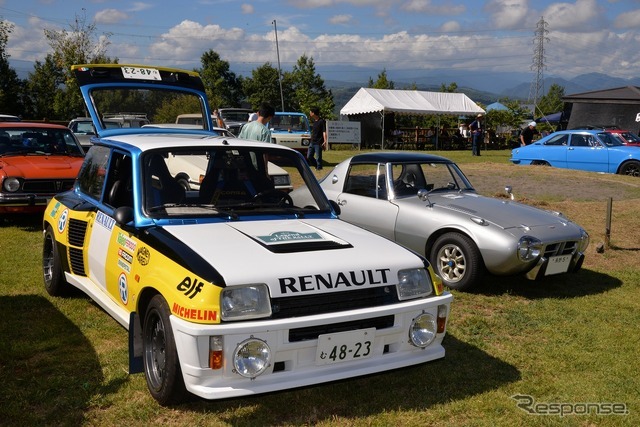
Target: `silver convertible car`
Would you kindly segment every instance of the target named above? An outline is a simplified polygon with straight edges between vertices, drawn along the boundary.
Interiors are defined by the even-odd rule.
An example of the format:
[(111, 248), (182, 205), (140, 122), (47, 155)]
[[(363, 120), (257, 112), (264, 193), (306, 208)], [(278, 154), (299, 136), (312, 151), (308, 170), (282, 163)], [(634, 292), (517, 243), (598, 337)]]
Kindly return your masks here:
[[(550, 275), (575, 272), (581, 268), (589, 239), (588, 233), (581, 227), (557, 212), (551, 212), (509, 200), (486, 197), (477, 193), (463, 173), (454, 162), (439, 156), (416, 153), (382, 152), (357, 155), (338, 164), (320, 183), (328, 198), (340, 206), (340, 218), (391, 239), (428, 258), (447, 286), (459, 290), (468, 290), (478, 283), (486, 271), (495, 275), (509, 275), (526, 274), (527, 278), (534, 280)], [(291, 195), (295, 200), (295, 190)]]

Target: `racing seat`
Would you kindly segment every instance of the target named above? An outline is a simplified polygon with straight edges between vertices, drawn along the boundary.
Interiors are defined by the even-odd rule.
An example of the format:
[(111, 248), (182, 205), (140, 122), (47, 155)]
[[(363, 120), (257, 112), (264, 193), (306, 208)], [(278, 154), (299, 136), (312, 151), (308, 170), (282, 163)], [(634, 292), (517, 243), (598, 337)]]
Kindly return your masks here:
[(184, 202), (186, 195), (185, 190), (170, 173), (168, 169), (163, 156), (159, 154), (153, 154), (150, 159), (147, 167), (146, 198), (146, 207), (161, 206), (168, 203), (180, 203)]

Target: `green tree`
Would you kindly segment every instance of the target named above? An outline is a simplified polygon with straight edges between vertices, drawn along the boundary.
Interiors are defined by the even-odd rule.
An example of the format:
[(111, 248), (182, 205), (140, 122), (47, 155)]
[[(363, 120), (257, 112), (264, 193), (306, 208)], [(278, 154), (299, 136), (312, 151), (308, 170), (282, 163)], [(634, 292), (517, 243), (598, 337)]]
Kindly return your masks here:
[(394, 89), (395, 85), (393, 81), (389, 80), (387, 76), (386, 68), (379, 74), (377, 79), (374, 83), (371, 77), (369, 79), (368, 87), (376, 89)]
[(283, 81), (292, 88), (293, 92), (290, 99), (285, 98), (285, 103), (289, 102), (287, 107), (290, 111), (298, 111), (308, 113), (311, 107), (315, 106), (319, 108), (323, 118), (328, 119), (332, 119), (334, 115), (333, 111), (335, 106), (332, 93), (331, 91), (325, 88), (324, 81), (320, 75), (316, 73), (315, 66), (313, 59), (304, 55), (300, 57), (290, 73), (285, 73)]
[(552, 84), (547, 93), (547, 94), (542, 96), (537, 106), (537, 112), (534, 114), (537, 118), (540, 114), (542, 116), (562, 111), (564, 108), (564, 103), (562, 99), (565, 94), (564, 89), (565, 88), (557, 84)]
[(64, 82), (64, 72), (61, 68), (57, 66), (51, 54), (46, 56), (44, 63), (36, 61), (34, 67), (34, 72), (29, 74), (26, 84), (27, 93), (29, 98), (30, 111), (30, 115), (35, 118), (42, 119), (53, 118), (57, 116), (54, 106), (54, 100), (62, 95), (58, 93), (63, 91), (62, 86)]
[(232, 107), (239, 107), (244, 97), (241, 80), (230, 69), (229, 63), (221, 59), (218, 53), (210, 49), (201, 56), (201, 60), (202, 68), (195, 70), (199, 72), (204, 85), (211, 108)]
[(453, 93), (457, 92), (458, 87), (457, 83), (453, 82), (445, 86), (445, 83), (441, 83), (440, 90), (438, 91), (448, 93)]
[[(278, 74), (278, 70), (269, 63), (265, 63), (252, 71), (251, 77), (243, 79), (243, 89), (252, 108), (255, 109), (262, 103), (267, 103), (273, 106), (278, 111), (282, 110)], [(292, 89), (283, 82), (283, 98), (290, 99)]]
[(3, 20), (0, 20), (0, 112), (17, 115), (23, 115), (24, 111), (24, 105), (22, 101), (23, 87), (23, 82), (19, 79), (17, 74), (13, 68), (11, 68), (8, 60), (9, 56), (6, 52), (6, 46), (10, 35), (13, 30), (13, 25)]
[[(70, 24), (70, 29), (55, 30), (45, 29), (44, 33), (48, 43), (53, 51), (52, 58), (55, 66), (62, 70), (64, 78), (64, 89), (52, 94), (54, 108), (56, 119), (68, 119), (82, 113), (85, 109), (79, 88), (70, 68), (73, 64), (106, 63), (112, 62), (106, 55), (107, 48), (110, 44), (111, 33), (103, 33), (101, 38), (97, 36), (97, 28), (95, 23), (87, 23), (85, 14), (81, 16), (76, 15), (74, 22)], [(57, 78), (56, 74), (50, 77)], [(112, 61), (117, 64), (117, 59)]]

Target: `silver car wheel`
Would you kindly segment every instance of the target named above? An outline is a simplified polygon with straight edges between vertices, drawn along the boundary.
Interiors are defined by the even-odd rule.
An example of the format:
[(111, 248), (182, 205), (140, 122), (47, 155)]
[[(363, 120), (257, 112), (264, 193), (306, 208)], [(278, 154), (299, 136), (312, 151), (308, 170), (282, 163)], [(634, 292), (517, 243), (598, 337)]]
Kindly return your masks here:
[(441, 247), (438, 253), (439, 270), (445, 280), (452, 283), (458, 282), (464, 278), (466, 267), (466, 259), (461, 248), (456, 245), (449, 244)]

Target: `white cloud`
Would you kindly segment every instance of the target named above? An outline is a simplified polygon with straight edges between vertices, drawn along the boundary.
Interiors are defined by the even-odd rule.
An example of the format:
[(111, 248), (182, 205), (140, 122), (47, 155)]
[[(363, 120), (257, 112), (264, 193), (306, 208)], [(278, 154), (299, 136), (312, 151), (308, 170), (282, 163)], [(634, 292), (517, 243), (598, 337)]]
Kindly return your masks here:
[(243, 14), (252, 14), (254, 13), (254, 9), (253, 5), (245, 3), (244, 2), (241, 6), (241, 10)]
[(132, 12), (138, 12), (146, 10), (153, 8), (153, 4), (140, 2), (133, 2), (131, 6), (128, 10)]
[(336, 15), (330, 18), (329, 21), (331, 24), (338, 25), (345, 25), (349, 23), (352, 19), (352, 16), (347, 14), (348, 15)]
[(457, 32), (461, 30), (461, 26), (459, 22), (455, 21), (448, 21), (444, 23), (440, 26), (440, 31), (445, 32)]
[(129, 18), (129, 16), (124, 12), (114, 9), (106, 9), (99, 11), (95, 14), (94, 19), (97, 24), (114, 24), (119, 23)]
[(617, 28), (623, 28), (621, 29), (630, 28), (640, 28), (640, 10), (632, 10), (634, 11), (625, 12), (616, 17), (614, 21), (614, 26)]
[(486, 4), (485, 9), (490, 14), (493, 27), (499, 29), (506, 29), (517, 28), (522, 26), (529, 13), (528, 0), (491, 0)]
[(580, 31), (593, 31), (595, 27), (586, 27), (583, 25), (597, 18), (602, 15), (596, 0), (576, 0), (575, 4), (567, 3), (558, 3), (552, 4), (546, 8), (542, 14), (544, 18), (554, 30), (571, 29), (576, 29)]
[(435, 4), (430, 0), (409, 0), (402, 4), (400, 9), (410, 12), (415, 12), (439, 15), (459, 15), (464, 13), (467, 9), (465, 5), (460, 4), (456, 5), (449, 1), (447, 1), (441, 4)]

